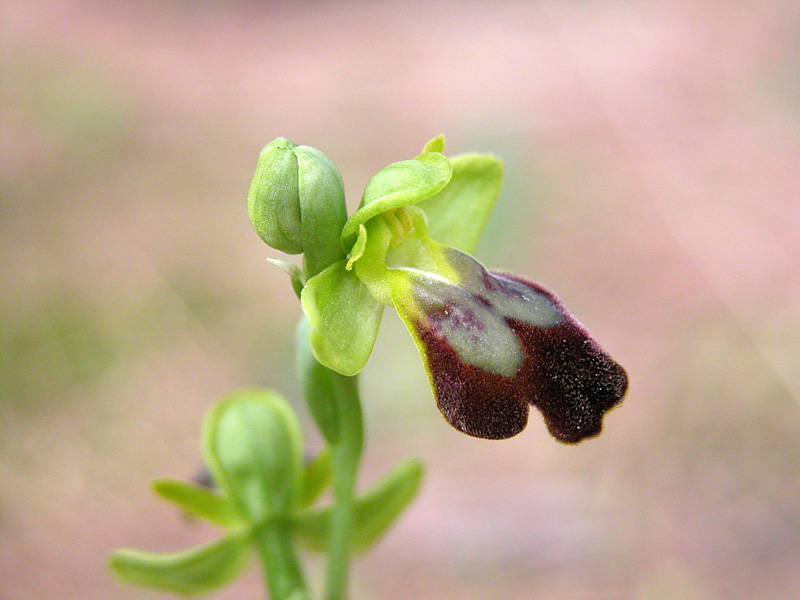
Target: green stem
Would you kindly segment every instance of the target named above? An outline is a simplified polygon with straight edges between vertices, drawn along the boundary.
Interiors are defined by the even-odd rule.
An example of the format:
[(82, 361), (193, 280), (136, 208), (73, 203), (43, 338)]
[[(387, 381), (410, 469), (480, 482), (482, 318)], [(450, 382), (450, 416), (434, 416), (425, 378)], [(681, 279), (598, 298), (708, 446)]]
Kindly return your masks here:
[(343, 380), (339, 388), (349, 391), (339, 395), (339, 412), (341, 425), (337, 442), (331, 446), (331, 462), (334, 498), (335, 502), (331, 513), (330, 534), (328, 549), (329, 560), (328, 577), (328, 600), (344, 600), (346, 596), (348, 565), (350, 557), (350, 544), (354, 507), (355, 488), (358, 468), (363, 447), (363, 425), (356, 377), (346, 377), (334, 374)]
[(257, 528), (253, 533), (253, 539), (256, 545), (260, 556), (264, 571), (265, 582), (269, 592), (268, 600), (312, 600), (305, 586), (300, 566), (294, 553), (290, 527), (285, 523), (271, 521)]
[(313, 417), (330, 446), (334, 501), (332, 509), (328, 545), (328, 577), (327, 600), (342, 600), (346, 598), (355, 489), (358, 469), (363, 448), (363, 424), (357, 378), (344, 376), (325, 367), (318, 362), (312, 353), (308, 339), (308, 322), (302, 318), (298, 331), (298, 371), (304, 394)]

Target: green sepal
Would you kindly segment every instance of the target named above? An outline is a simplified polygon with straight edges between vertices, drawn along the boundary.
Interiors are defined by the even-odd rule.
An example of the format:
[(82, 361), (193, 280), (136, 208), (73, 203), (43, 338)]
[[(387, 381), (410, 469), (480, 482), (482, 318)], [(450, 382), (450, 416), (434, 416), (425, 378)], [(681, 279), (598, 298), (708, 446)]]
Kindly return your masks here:
[(301, 295), (302, 306), (310, 326), (309, 338), (314, 355), (321, 364), (345, 376), (353, 376), (363, 369), (372, 351), (382, 316), (383, 306), (375, 300), (355, 272), (346, 268), (347, 260), (342, 260), (332, 265), (316, 276), (308, 280)]
[(227, 534), (213, 541), (184, 551), (173, 553), (153, 553), (129, 549), (116, 550), (110, 557), (110, 566), (117, 577), (128, 583), (157, 589), (162, 591), (186, 595), (192, 595), (210, 592), (220, 588), (242, 573), (249, 563), (250, 554), (248, 546), (248, 538), (241, 534)]
[(438, 193), (417, 204), (425, 213), (428, 219), (428, 229), (431, 236), (441, 243), (469, 253), (474, 251), (478, 244), (500, 192), (503, 174), (502, 160), (487, 154), (462, 154), (450, 158), (452, 169), (452, 177), (445, 187)]
[(330, 451), (326, 448), (318, 453), (313, 459), (306, 463), (303, 473), (303, 483), (300, 506), (307, 507), (314, 503), (320, 495), (331, 483), (331, 458)]
[(225, 397), (211, 409), (204, 424), (203, 441), (204, 457), (214, 480), (232, 499), (239, 514), (252, 525), (289, 515), (299, 502), (302, 483), (302, 433), (297, 417), (287, 402), (277, 393), (260, 389), (245, 389)]
[(452, 174), (450, 162), (445, 156), (437, 152), (426, 152), (413, 159), (393, 163), (375, 174), (366, 186), (359, 208), (346, 223), (342, 231), (341, 238), (342, 247), (347, 253), (353, 247), (360, 225), (364, 224), (374, 216), (403, 206), (416, 204), (432, 196), (441, 190), (450, 179)]
[(156, 494), (176, 504), (187, 513), (226, 528), (233, 528), (243, 523), (237, 514), (233, 503), (230, 499), (219, 492), (196, 484), (172, 479), (159, 479), (152, 482), (152, 488)]
[(277, 138), (261, 150), (253, 179), (250, 186), (247, 203), (250, 220), (258, 235), (271, 247), (289, 254), (297, 254), (303, 251), (301, 219), (301, 208), (299, 200), (298, 163), (294, 150), (298, 146), (285, 138)]
[[(417, 459), (407, 459), (382, 478), (367, 492), (355, 500), (351, 539), (351, 550), (360, 552), (367, 549), (379, 540), (414, 499), (419, 490), (424, 471), (423, 463)], [(293, 520), (293, 529), (299, 541), (309, 548), (318, 551), (326, 551), (331, 511), (329, 507), (308, 509), (298, 512)]]
[(299, 297), (304, 286), (304, 281), (303, 274), (300, 268), (292, 262), (280, 259), (272, 258), (267, 258), (268, 262), (279, 268), (289, 275), (293, 289), (298, 297)]
[(330, 159), (317, 149), (307, 146), (299, 146), (294, 150), (297, 157), (303, 245), (303, 258), (304, 272), (308, 279), (345, 256), (340, 246), (339, 239), (343, 227), (347, 219), (347, 213), (343, 181), (340, 173)]

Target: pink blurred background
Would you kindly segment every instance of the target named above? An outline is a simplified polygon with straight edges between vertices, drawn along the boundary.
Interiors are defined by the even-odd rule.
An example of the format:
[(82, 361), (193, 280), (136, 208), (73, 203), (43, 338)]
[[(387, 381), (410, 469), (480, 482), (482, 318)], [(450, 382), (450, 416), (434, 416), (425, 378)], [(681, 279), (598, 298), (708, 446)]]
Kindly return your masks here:
[[(430, 468), (421, 498), (393, 531), (353, 568), (354, 600), (515, 599), (784, 599), (797, 597), (800, 581), (800, 11), (796, 2), (329, 2), (76, 2), (0, 0), (0, 598), (166, 599), (166, 595), (118, 584), (105, 569), (106, 554), (120, 545), (174, 551), (214, 535), (153, 497), (147, 483), (158, 476), (191, 477), (199, 467), (198, 435), (203, 413), (221, 394), (254, 382), (276, 388), (297, 403), (290, 344), (299, 307), (285, 276), (263, 259), (276, 255), (251, 231), (244, 204), (259, 149), (278, 135), (319, 148), (342, 170), (352, 210), (371, 174), (391, 162), (411, 157), (435, 134), (446, 133), (449, 153), (482, 149), (505, 157), (507, 184), (478, 256), (489, 265), (523, 273), (553, 288), (629, 373), (632, 384), (624, 405), (609, 416), (603, 436), (572, 448), (551, 441), (536, 414), (524, 434), (503, 443), (471, 439), (450, 428), (436, 411), (421, 364), (397, 317), (386, 317), (374, 358), (362, 376), (369, 436), (363, 486), (408, 454), (423, 457)], [(217, 598), (263, 597), (256, 570)], [(320, 560), (311, 557), (311, 580), (318, 586)], [(305, 417), (311, 449), (320, 441)]]

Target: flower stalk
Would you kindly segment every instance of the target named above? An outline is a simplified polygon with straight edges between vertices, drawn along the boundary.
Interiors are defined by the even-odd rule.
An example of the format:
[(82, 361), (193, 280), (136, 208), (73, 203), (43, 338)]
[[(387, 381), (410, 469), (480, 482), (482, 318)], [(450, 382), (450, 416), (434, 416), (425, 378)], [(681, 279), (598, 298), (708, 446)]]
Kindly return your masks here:
[(256, 528), (252, 533), (252, 537), (258, 552), (258, 556), (262, 564), (265, 583), (268, 593), (267, 600), (313, 600), (306, 588), (302, 571), (296, 556), (293, 542), (291, 538), (291, 528), (279, 521), (273, 521)]
[(328, 600), (344, 600), (346, 596), (350, 555), (350, 543), (353, 518), (357, 475), (363, 448), (363, 433), (361, 409), (357, 389), (357, 377), (348, 378), (351, 384), (342, 387), (350, 388), (351, 392), (341, 397), (341, 413), (348, 421), (347, 426), (342, 428), (338, 442), (331, 447), (332, 484), (334, 503), (331, 515), (330, 534), (328, 552)]
[(314, 418), (329, 445), (331, 460), (331, 474), (334, 503), (330, 515), (330, 532), (327, 549), (328, 560), (327, 600), (343, 600), (346, 596), (357, 474), (363, 449), (363, 420), (358, 388), (358, 376), (344, 376), (320, 364), (314, 356), (310, 346), (307, 322), (304, 318), (298, 328), (297, 343), (297, 363), (304, 396)]

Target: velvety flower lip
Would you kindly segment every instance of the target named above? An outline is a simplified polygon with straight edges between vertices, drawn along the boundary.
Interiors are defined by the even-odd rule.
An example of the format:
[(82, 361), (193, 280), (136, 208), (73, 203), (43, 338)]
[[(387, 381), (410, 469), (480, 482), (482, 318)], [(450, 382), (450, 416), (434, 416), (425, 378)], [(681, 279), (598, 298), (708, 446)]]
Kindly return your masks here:
[[(413, 306), (398, 302), (397, 307), (415, 338), (425, 361), (439, 410), (456, 429), (472, 436), (490, 439), (504, 439), (515, 435), (526, 427), (530, 404), (540, 411), (551, 434), (563, 443), (576, 443), (600, 433), (604, 414), (620, 402), (627, 388), (627, 374), (599, 345), (553, 293), (539, 285), (517, 276), (489, 272), (469, 256), (450, 249), (450, 261), (458, 266), (463, 278), (461, 285), (454, 286), (420, 274), (413, 275)], [(506, 347), (497, 347), (495, 340), (502, 337), (505, 329), (521, 351), (516, 362), (514, 343), (506, 341)], [(510, 369), (493, 368), (493, 360), (498, 366), (510, 361)]]

